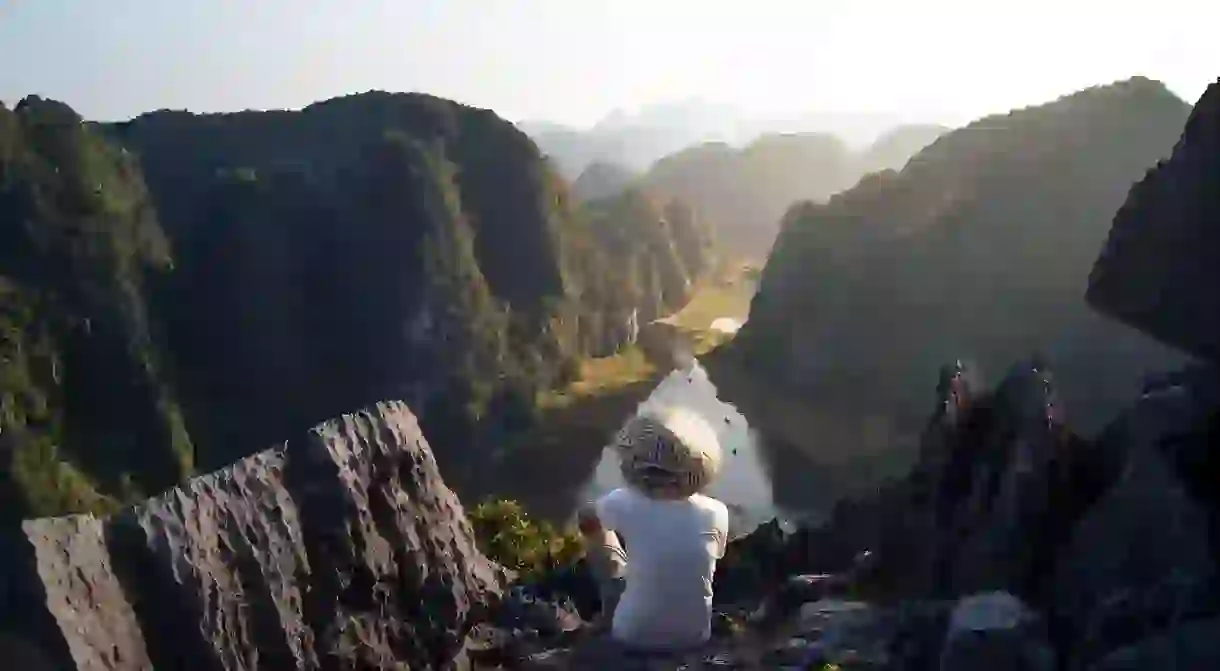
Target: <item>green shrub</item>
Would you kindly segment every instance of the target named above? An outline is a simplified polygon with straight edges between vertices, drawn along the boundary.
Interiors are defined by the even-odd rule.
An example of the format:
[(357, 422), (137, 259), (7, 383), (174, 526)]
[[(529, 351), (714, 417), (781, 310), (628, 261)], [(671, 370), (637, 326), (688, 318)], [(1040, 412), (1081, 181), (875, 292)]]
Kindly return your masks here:
[(518, 502), (507, 500), (494, 500), (481, 503), (469, 513), (477, 544), (482, 552), (502, 565), (518, 572), (521, 578), (536, 577), (548, 571), (574, 563), (583, 554), (583, 545), (579, 534), (574, 531), (559, 531), (550, 522), (532, 520)]

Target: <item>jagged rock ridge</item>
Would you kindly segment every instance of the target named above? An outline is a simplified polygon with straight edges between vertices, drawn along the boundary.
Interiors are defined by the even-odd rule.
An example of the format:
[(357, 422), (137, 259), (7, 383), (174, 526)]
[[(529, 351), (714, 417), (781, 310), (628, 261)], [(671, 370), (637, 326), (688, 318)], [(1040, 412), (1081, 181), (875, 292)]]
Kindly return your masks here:
[(385, 402), (320, 425), (301, 438), (251, 456), (211, 475), (202, 476), (107, 520), (84, 516), (30, 520), (5, 541), (1, 621), (7, 635), (2, 652), (38, 650), (46, 669), (136, 670), (343, 669), (447, 668), (460, 656), (467, 629), (499, 598), (503, 572), (477, 550), (460, 503), (444, 483), (412, 412), (401, 402)]

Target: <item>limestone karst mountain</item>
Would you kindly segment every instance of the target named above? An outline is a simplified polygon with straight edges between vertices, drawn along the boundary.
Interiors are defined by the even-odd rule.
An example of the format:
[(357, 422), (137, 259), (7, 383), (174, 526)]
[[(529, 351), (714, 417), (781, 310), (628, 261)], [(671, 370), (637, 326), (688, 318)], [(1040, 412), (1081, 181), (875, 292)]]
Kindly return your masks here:
[(616, 195), (628, 188), (639, 177), (634, 172), (627, 168), (615, 164), (600, 161), (591, 163), (572, 183), (571, 191), (573, 196), (583, 202), (604, 198)]
[(942, 362), (963, 358), (986, 380), (1031, 351), (1041, 351), (1061, 377), (1060, 398), (1078, 430), (1092, 432), (1125, 403), (1145, 372), (1174, 366), (1181, 357), (1147, 338), (1094, 315), (1079, 299), (1093, 261), (1131, 184), (1171, 151), (1191, 108), (1159, 83), (1137, 78), (1078, 92), (1050, 103), (985, 118), (943, 136), (898, 170), (873, 174), (825, 204), (801, 204), (787, 214), (751, 308), (751, 317), (733, 346), (788, 392), (800, 396), (840, 425), (825, 430), (842, 440), (824, 449), (849, 450), (871, 423), (882, 420), (890, 426), (890, 440), (912, 443), (922, 421), (928, 379)]
[(907, 124), (892, 128), (881, 135), (866, 148), (857, 153), (858, 168), (862, 174), (884, 170), (900, 170), (908, 160), (916, 155), (923, 149), (951, 130), (949, 127), (933, 124)]
[(846, 145), (833, 136), (816, 134), (798, 135), (765, 135), (741, 150), (722, 143), (705, 144), (686, 149), (657, 161), (640, 180), (646, 188), (687, 202), (710, 224), (727, 247), (746, 255), (761, 257), (765, 255), (785, 211), (795, 202), (806, 200), (823, 200), (853, 184), (858, 175), (853, 166), (853, 158)]
[(177, 483), (196, 469), (215, 469), (336, 414), (386, 397), (409, 400), (434, 439), (452, 447), (437, 456), (447, 468), (517, 426), (533, 421), (535, 395), (570, 377), (578, 358), (621, 346), (637, 310), (669, 312), (680, 305), (681, 291), (658, 295), (657, 276), (694, 278), (707, 246), (664, 237), (694, 230), (678, 226), (654, 231), (643, 249), (627, 238), (609, 255), (604, 238), (527, 136), (492, 113), (426, 95), (373, 92), (320, 102), (302, 110), (200, 115), (162, 110), (119, 124), (88, 124), (64, 105), (29, 97), (12, 111), (0, 110), (0, 461), (0, 496), (5, 517), (105, 509)]
[[(678, 105), (642, 111), (638, 117), (615, 115), (586, 132), (547, 123), (521, 123), (517, 126), (530, 135), (558, 170), (573, 181), (573, 193), (583, 201), (616, 194), (631, 185), (684, 201), (712, 226), (728, 247), (743, 255), (765, 257), (785, 211), (795, 202), (805, 200), (822, 201), (856, 183), (865, 173), (897, 168), (949, 129), (935, 124), (901, 124), (891, 125), (869, 142), (853, 149), (835, 130), (844, 124), (829, 117), (770, 123), (754, 122), (721, 109), (719, 115), (703, 108)], [(669, 119), (684, 119), (687, 114), (703, 121), (669, 125)], [(877, 125), (881, 120), (859, 115), (858, 123)]]

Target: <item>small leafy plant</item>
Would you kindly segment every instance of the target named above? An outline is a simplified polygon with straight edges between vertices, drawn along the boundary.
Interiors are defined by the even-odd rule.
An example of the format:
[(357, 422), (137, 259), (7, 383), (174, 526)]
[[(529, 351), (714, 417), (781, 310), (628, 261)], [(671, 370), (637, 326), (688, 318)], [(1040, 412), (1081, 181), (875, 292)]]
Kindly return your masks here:
[(574, 563), (583, 554), (583, 545), (579, 534), (574, 531), (563, 531), (546, 521), (532, 520), (519, 503), (509, 500), (493, 500), (479, 504), (469, 514), (477, 545), (484, 554), (506, 567), (518, 572), (521, 578), (531, 578)]

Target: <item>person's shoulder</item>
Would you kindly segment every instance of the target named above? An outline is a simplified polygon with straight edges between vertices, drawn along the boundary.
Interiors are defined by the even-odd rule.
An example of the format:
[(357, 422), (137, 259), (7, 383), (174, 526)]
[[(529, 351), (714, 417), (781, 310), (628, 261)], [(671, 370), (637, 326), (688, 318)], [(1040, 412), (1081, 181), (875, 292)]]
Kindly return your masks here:
[(698, 494), (691, 497), (691, 502), (701, 509), (728, 513), (727, 505), (715, 498), (702, 494)]
[(633, 502), (639, 498), (631, 488), (625, 487), (619, 487), (608, 492), (601, 497), (601, 501), (612, 502), (615, 504), (620, 504), (628, 502)]
[(599, 515), (612, 518), (617, 517), (627, 511), (633, 510), (639, 505), (638, 498), (630, 488), (617, 488), (600, 497), (595, 505)]
[(691, 501), (694, 506), (701, 511), (712, 516), (718, 522), (723, 521), (726, 525), (729, 518), (729, 511), (727, 505), (717, 499), (703, 495), (697, 495), (691, 498)]

